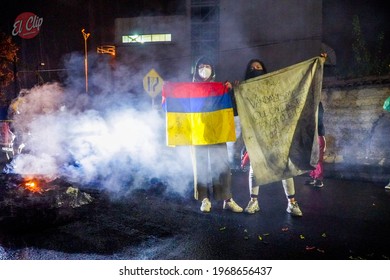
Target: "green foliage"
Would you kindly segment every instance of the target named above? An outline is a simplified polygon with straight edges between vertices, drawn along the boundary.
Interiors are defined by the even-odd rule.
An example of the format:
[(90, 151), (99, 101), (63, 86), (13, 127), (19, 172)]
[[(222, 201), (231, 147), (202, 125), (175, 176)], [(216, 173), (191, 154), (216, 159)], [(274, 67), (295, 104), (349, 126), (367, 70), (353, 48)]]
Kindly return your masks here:
[(3, 33), (0, 33), (0, 104), (1, 106), (7, 103), (7, 99), (6, 95), (3, 91), (14, 79), (14, 64), (17, 60), (17, 53), (19, 48), (16, 44), (12, 42), (12, 37), (7, 35)]
[(385, 75), (390, 73), (390, 58), (388, 54), (384, 54), (383, 51), (384, 41), (385, 37), (383, 32), (380, 32), (375, 43), (375, 46), (370, 48), (367, 43), (363, 34), (358, 16), (354, 16), (352, 23), (353, 41), (352, 45), (353, 57), (351, 65), (348, 67), (346, 67), (346, 74), (347, 78), (354, 78), (368, 76), (376, 76)]
[(16, 44), (12, 42), (12, 37), (0, 32), (0, 88), (8, 86), (13, 80), (13, 63), (17, 60), (17, 56), (18, 48)]

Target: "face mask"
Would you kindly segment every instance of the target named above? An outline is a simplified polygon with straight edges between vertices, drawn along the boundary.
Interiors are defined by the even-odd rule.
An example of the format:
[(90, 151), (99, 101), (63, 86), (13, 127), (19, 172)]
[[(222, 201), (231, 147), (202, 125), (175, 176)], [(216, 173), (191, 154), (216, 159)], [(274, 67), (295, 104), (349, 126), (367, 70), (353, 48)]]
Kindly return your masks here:
[(198, 72), (200, 77), (201, 77), (201, 78), (206, 80), (206, 79), (210, 78), (211, 74), (212, 74), (212, 70), (209, 68), (205, 68), (206, 67), (202, 68), (199, 68)]
[(257, 77), (262, 75), (266, 73), (265, 72), (264, 70), (253, 70), (249, 72), (248, 75), (248, 79), (251, 78)]

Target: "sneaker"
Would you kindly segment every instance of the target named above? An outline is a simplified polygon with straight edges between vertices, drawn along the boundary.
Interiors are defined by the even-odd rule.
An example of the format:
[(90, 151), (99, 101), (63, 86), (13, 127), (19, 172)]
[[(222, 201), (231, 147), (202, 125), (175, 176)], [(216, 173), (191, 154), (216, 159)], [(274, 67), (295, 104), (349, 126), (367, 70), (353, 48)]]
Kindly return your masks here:
[(226, 210), (231, 210), (233, 212), (238, 213), (243, 212), (243, 209), (231, 198), (229, 202), (224, 201), (223, 205), (223, 209)]
[(255, 212), (260, 211), (260, 206), (259, 208), (258, 200), (253, 200), (251, 199), (248, 204), (246, 208), (245, 207), (245, 212), (250, 214), (254, 214)]
[(314, 186), (319, 188), (323, 187), (323, 183), (322, 180), (315, 180)]
[(294, 202), (289, 202), (286, 211), (289, 213), (293, 216), (299, 216), (299, 217), (303, 215), (301, 211), (297, 202), (296, 201)]
[(311, 180), (306, 180), (305, 183), (305, 185), (314, 185), (316, 181), (315, 179), (309, 179)]
[(211, 203), (209, 199), (208, 198), (204, 198), (202, 201), (202, 203), (200, 209), (203, 212), (210, 212), (211, 210)]
[(390, 190), (390, 181), (385, 187), (386, 190)]

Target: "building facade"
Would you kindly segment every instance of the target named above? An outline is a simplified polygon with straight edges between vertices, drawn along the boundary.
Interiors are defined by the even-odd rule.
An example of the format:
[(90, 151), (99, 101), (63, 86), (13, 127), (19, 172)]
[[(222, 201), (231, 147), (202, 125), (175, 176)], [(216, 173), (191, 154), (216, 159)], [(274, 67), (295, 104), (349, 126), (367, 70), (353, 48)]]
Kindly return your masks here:
[(186, 14), (171, 16), (155, 16), (128, 18), (116, 18), (115, 23), (115, 43), (117, 47), (118, 60), (133, 64), (138, 67), (140, 72), (145, 74), (154, 68), (164, 80), (179, 81), (186, 81), (191, 79), (191, 67), (199, 55), (206, 55), (211, 57), (217, 65), (217, 80), (242, 80), (247, 62), (252, 58), (259, 58), (263, 60), (270, 72), (311, 58), (320, 54), (322, 50), (322, 0), (316, 0), (247, 0), (243, 1), (227, 0), (187, 0)]

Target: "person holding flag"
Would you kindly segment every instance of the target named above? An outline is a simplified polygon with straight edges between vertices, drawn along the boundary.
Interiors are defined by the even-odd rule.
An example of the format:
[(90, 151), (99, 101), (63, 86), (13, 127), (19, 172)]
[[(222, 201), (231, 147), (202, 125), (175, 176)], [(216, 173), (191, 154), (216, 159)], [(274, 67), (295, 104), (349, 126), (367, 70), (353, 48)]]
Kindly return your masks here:
[(206, 57), (202, 57), (197, 60), (194, 69), (192, 83), (164, 83), (162, 92), (163, 102), (167, 115), (167, 146), (186, 145), (190, 147), (194, 179), (194, 196), (196, 200), (201, 201), (200, 211), (205, 212), (210, 212), (212, 207), (211, 202), (211, 196), (217, 201), (223, 200), (223, 209), (238, 213), (244, 210), (232, 199), (231, 172), (226, 142), (232, 142), (236, 140), (233, 109), (230, 91), (231, 85), (215, 82), (215, 68), (211, 60)]

